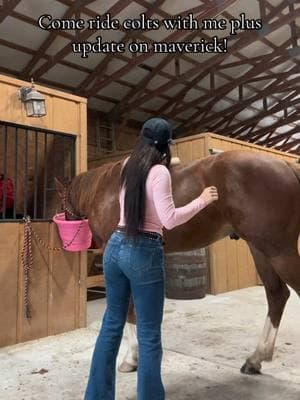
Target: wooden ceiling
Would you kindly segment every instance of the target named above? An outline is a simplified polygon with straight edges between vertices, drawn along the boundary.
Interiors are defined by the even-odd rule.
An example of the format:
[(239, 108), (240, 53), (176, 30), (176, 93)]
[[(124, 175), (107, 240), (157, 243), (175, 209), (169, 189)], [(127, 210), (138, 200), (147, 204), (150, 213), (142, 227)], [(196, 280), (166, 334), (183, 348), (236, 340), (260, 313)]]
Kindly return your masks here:
[[(0, 72), (28, 80), (32, 77), (37, 82), (65, 90), (88, 98), (90, 108), (98, 111), (110, 121), (126, 123), (133, 121), (142, 121), (149, 117), (160, 115), (172, 120), (177, 138), (195, 133), (209, 131), (290, 152), (300, 154), (299, 104), (300, 100), (300, 55), (299, 38), (300, 0), (134, 0), (2, 0), (0, 10)], [(221, 54), (159, 54), (147, 53), (135, 55), (128, 53), (94, 54), (84, 59), (72, 52), (71, 42), (93, 41), (100, 32), (95, 30), (67, 31), (58, 30), (44, 31), (37, 26), (38, 17), (43, 14), (50, 14), (55, 18), (94, 18), (109, 12), (113, 19), (138, 18), (142, 12), (149, 18), (170, 18), (178, 15), (185, 16), (192, 12), (195, 19), (214, 18), (237, 19), (242, 12), (250, 19), (262, 19), (264, 27), (260, 30), (246, 30), (230, 36), (228, 31), (193, 31), (187, 30), (127, 31), (122, 28), (117, 31), (101, 31), (101, 36), (106, 40), (121, 41), (127, 43), (133, 39), (151, 43), (158, 40), (171, 41), (198, 41), (202, 38), (208, 39), (213, 36), (228, 37), (228, 52)]]

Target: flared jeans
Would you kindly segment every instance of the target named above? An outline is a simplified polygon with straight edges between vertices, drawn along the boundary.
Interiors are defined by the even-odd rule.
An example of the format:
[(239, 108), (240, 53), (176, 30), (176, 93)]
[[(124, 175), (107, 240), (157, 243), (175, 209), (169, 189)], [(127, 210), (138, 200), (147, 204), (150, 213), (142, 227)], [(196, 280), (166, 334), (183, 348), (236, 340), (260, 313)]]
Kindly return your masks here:
[[(126, 319), (130, 297), (132, 295), (137, 321), (137, 336), (139, 348), (137, 378), (137, 400), (165, 400), (165, 395), (161, 377), (162, 344), (161, 339), (161, 326), (163, 314), (164, 298), (164, 254), (161, 237), (150, 238), (140, 234), (136, 240), (127, 238), (123, 232), (114, 232), (108, 242), (103, 257), (103, 265), (106, 285), (107, 305), (99, 335), (97, 339), (92, 359), (89, 379), (85, 395), (85, 400), (115, 400), (115, 387), (116, 361)], [(124, 399), (126, 394), (122, 394)]]

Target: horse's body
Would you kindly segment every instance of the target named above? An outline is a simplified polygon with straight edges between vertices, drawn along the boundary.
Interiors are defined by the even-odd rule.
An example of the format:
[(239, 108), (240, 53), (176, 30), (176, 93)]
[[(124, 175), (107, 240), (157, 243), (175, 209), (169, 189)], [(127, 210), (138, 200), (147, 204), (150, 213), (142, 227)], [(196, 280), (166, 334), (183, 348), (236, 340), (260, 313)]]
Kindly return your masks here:
[[(216, 156), (212, 156), (182, 166), (172, 167), (171, 171), (174, 200), (177, 207), (185, 204), (199, 195), (206, 186), (216, 186), (219, 194), (219, 201), (213, 203), (199, 213), (188, 222), (164, 233), (166, 252), (183, 251), (204, 247), (234, 232), (247, 241), (254, 259), (257, 270), (265, 287), (269, 309), (262, 336), (254, 353), (247, 360), (241, 371), (248, 373), (259, 373), (262, 361), (272, 359), (276, 336), (284, 306), (289, 296), (287, 284), (300, 294), (300, 259), (297, 249), (297, 241), (300, 230), (300, 171), (295, 165), (258, 153), (243, 151), (229, 151)], [(70, 206), (74, 211), (88, 217), (95, 241), (100, 245), (106, 243), (119, 221), (119, 205), (118, 198), (120, 173), (122, 160), (89, 171), (74, 178), (68, 189)], [(123, 369), (128, 369), (130, 363), (133, 367), (136, 357), (131, 354), (128, 362), (123, 363)]]

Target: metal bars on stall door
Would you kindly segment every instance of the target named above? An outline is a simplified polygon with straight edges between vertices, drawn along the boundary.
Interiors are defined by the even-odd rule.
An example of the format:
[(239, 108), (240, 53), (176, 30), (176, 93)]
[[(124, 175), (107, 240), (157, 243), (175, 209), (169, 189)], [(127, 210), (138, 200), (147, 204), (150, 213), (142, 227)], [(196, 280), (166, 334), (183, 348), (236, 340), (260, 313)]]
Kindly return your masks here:
[[(23, 216), (30, 215), (33, 221), (49, 221), (51, 217), (47, 213), (47, 206), (49, 206), (49, 199), (55, 190), (54, 183), (54, 176), (71, 179), (75, 176), (75, 144), (76, 136), (71, 134), (63, 133), (0, 121), (0, 172), (3, 176), (2, 189), (0, 195), (0, 222), (22, 220)], [(10, 178), (13, 184), (14, 200), (13, 205), (8, 214), (7, 205), (8, 207), (7, 195), (8, 180)]]
[(3, 143), (4, 141), (3, 150), (4, 151), (3, 158), (3, 175), (2, 180), (3, 178), (2, 195), (2, 202), (1, 200), (2, 206), (2, 216), (3, 220), (5, 218), (6, 204), (6, 199), (7, 187), (6, 183), (7, 177), (7, 144), (8, 139), (7, 134), (8, 134), (7, 130), (7, 126), (5, 126), (4, 129), (4, 134)]

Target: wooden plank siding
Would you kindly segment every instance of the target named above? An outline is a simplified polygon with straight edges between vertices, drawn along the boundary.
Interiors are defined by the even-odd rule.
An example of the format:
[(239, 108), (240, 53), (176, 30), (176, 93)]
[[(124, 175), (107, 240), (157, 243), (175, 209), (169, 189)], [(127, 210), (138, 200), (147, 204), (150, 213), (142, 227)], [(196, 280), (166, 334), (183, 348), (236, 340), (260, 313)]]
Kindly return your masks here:
[[(86, 326), (86, 291), (87, 257), (86, 252), (72, 253), (64, 251), (58, 252), (49, 251), (33, 241), (33, 253), (34, 261), (30, 281), (30, 297), (32, 308), (32, 319), (27, 321), (24, 317), (24, 287), (23, 283), (24, 273), (20, 256), (23, 244), (24, 234), (24, 223), (14, 222), (0, 222), (0, 278), (1, 282), (0, 297), (0, 347), (59, 333)], [(87, 99), (36, 84), (36, 89), (45, 96), (47, 115), (41, 118), (31, 118), (26, 116), (24, 105), (18, 98), (18, 89), (23, 86), (30, 86), (30, 83), (0, 74), (0, 121), (18, 124), (23, 126), (44, 129), (55, 132), (71, 134), (76, 138), (75, 170), (77, 175), (87, 170)], [(52, 246), (61, 246), (56, 226), (51, 222), (33, 222), (33, 227), (46, 243)], [(14, 151), (14, 143), (9, 143), (7, 154), (10, 171), (14, 169), (13, 155)], [(21, 139), (17, 146), (21, 165), (24, 158), (24, 144)], [(38, 172), (43, 169), (44, 158), (43, 153), (39, 154)], [(22, 184), (18, 188), (18, 193), (22, 191)], [(18, 203), (17, 210), (23, 208)], [(31, 146), (29, 150), (29, 156), (32, 152)], [(49, 140), (49, 148), (53, 145)], [(0, 159), (0, 170), (2, 164)], [(20, 174), (22, 169), (20, 165)]]
[[(26, 319), (24, 313), (24, 273), (21, 256), (24, 238), (24, 225), (20, 223), (0, 223), (0, 280), (1, 284), (0, 299), (0, 315), (3, 322), (0, 326), (0, 347), (60, 333), (78, 328), (83, 326), (82, 307), (82, 289), (81, 274), (87, 271), (80, 271), (80, 253), (74, 253), (63, 251), (52, 251), (44, 247), (33, 238), (32, 242), (33, 264), (30, 274), (29, 295), (32, 317), (31, 319)], [(31, 224), (35, 232), (51, 247), (59, 247), (61, 243), (56, 227), (53, 223), (35, 222)]]
[(3, 223), (0, 227), (0, 255), (1, 253), (0, 262), (0, 314), (1, 318), (0, 329), (0, 346), (13, 344), (17, 342), (17, 327), (18, 305), (18, 284), (19, 278), (18, 274), (19, 266), (19, 252), (15, 249), (19, 249), (19, 231), (15, 224)]

